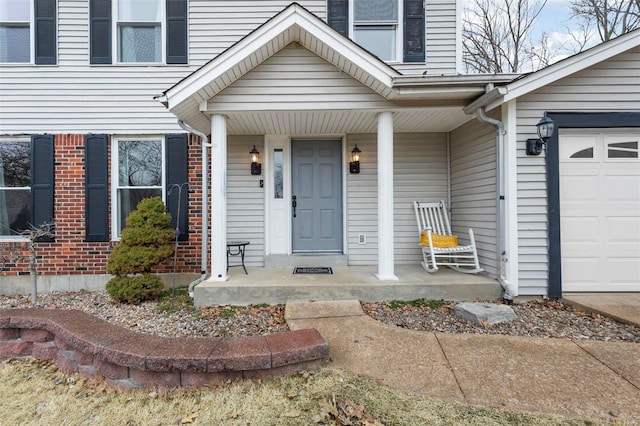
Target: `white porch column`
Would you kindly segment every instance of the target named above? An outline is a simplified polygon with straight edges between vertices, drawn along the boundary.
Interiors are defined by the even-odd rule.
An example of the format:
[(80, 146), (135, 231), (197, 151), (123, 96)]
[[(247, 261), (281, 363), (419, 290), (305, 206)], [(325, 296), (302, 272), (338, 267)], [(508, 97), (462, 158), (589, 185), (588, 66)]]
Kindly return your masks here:
[(378, 115), (377, 151), (378, 171), (378, 272), (375, 276), (380, 280), (398, 280), (394, 272), (394, 185), (393, 178), (394, 174), (393, 159), (393, 112), (383, 112)]
[[(211, 170), (211, 251), (211, 274), (208, 281), (228, 281), (226, 251), (227, 227), (226, 173), (227, 163), (227, 139), (226, 118), (222, 115), (213, 115), (211, 118)], [(202, 173), (206, 173), (205, 169)]]

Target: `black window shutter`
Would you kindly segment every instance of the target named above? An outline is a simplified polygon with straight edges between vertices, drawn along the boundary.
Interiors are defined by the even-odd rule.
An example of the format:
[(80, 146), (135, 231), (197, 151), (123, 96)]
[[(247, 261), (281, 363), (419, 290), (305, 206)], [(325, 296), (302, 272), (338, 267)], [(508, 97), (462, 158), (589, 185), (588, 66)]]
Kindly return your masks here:
[(425, 16), (423, 0), (404, 0), (404, 38), (403, 47), (404, 55), (403, 62), (425, 62)]
[[(54, 135), (33, 135), (31, 138), (31, 224), (36, 227), (46, 223), (53, 223), (54, 211)], [(42, 238), (37, 241), (53, 241), (53, 238)]]
[(56, 48), (57, 44), (56, 37), (56, 0), (36, 0), (34, 9), (35, 21), (35, 64), (40, 65), (49, 65), (57, 63), (57, 59)]
[(111, 0), (90, 0), (90, 64), (112, 64), (111, 41)]
[(188, 64), (187, 23), (187, 0), (167, 0), (166, 5), (167, 27), (166, 34), (166, 43), (167, 55), (166, 60), (167, 64)]
[(166, 174), (167, 196), (166, 201), (167, 209), (172, 218), (171, 224), (172, 228), (176, 229), (176, 223), (178, 223), (178, 228), (180, 233), (178, 237), (179, 242), (188, 240), (188, 184), (188, 165), (188, 146), (186, 134), (169, 134), (165, 136), (166, 144)]
[(108, 140), (107, 135), (101, 134), (95, 135), (85, 135), (85, 156), (84, 160), (85, 174), (85, 224), (86, 236), (85, 241), (91, 242), (104, 241), (109, 241), (109, 214), (108, 195), (109, 191), (108, 184)]
[(328, 8), (327, 12), (328, 18), (327, 20), (329, 25), (335, 30), (341, 34), (348, 37), (348, 0), (328, 0)]

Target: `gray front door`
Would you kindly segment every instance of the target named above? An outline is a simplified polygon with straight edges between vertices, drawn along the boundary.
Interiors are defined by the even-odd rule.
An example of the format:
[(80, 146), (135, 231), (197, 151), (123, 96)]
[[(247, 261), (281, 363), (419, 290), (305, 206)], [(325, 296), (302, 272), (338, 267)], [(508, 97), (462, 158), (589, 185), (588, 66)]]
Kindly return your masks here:
[(292, 252), (337, 252), (342, 253), (343, 247), (342, 189), (341, 152), (342, 140), (319, 140), (300, 139), (292, 141)]

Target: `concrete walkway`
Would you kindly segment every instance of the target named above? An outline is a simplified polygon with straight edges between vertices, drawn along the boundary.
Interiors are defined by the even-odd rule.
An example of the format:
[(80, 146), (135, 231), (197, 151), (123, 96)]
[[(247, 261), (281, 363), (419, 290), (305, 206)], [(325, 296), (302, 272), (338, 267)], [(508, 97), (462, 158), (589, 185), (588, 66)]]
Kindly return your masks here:
[(386, 386), (437, 399), (512, 410), (545, 413), (574, 417), (624, 421), (633, 424), (640, 424), (640, 344), (463, 334), (451, 334), (413, 331), (387, 325), (374, 320), (363, 313), (358, 301), (334, 301), (330, 302), (292, 302), (287, 304), (285, 317), (291, 329), (316, 328), (329, 343), (331, 366), (372, 378)]
[(569, 293), (563, 295), (563, 301), (590, 312), (594, 312), (614, 319), (620, 322), (635, 325), (640, 327), (640, 293)]

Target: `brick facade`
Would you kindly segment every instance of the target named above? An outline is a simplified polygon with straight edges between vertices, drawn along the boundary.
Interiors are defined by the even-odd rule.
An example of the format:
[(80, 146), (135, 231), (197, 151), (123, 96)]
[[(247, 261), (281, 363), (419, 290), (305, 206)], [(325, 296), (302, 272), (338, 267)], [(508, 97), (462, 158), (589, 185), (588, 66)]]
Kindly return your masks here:
[[(79, 275), (106, 274), (106, 263), (112, 248), (118, 242), (85, 242), (85, 178), (84, 155), (84, 134), (56, 134), (54, 142), (55, 193), (54, 202), (55, 241), (36, 243), (38, 273), (42, 275), (63, 275), (74, 274)], [(202, 189), (201, 140), (197, 137), (190, 134), (188, 139), (189, 219), (189, 240), (178, 242), (177, 271), (181, 273), (199, 273), (201, 257), (201, 211)], [(2, 242), (0, 246), (0, 276), (28, 275), (29, 271), (27, 243)], [(173, 272), (173, 257), (156, 270), (159, 272)], [(109, 143), (109, 159), (111, 160), (111, 144)], [(109, 193), (109, 205), (111, 209), (111, 193)]]

